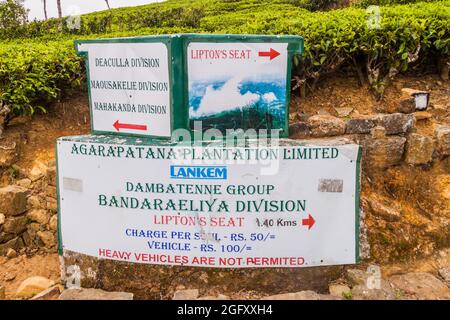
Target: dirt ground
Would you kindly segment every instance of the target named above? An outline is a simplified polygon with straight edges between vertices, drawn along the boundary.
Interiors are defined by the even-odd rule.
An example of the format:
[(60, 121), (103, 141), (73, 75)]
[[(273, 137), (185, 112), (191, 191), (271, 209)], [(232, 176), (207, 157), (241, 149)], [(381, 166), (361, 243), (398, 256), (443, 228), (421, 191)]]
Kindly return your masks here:
[[(290, 109), (291, 119), (295, 118), (294, 114), (300, 115), (305, 114), (309, 116), (325, 112), (338, 117), (337, 108), (351, 108), (354, 110), (347, 116), (367, 115), (379, 112), (384, 112), (389, 108), (388, 104), (396, 104), (401, 96), (401, 88), (413, 88), (419, 90), (428, 90), (431, 94), (430, 104), (432, 112), (438, 115), (429, 121), (417, 121), (416, 128), (418, 133), (429, 134), (433, 132), (436, 125), (444, 123), (450, 124), (450, 81), (441, 81), (437, 75), (429, 75), (422, 77), (398, 77), (386, 91), (385, 98), (381, 101), (376, 101), (367, 87), (361, 87), (356, 78), (337, 76), (331, 77), (320, 82), (315, 92), (302, 99), (296, 94), (292, 95)], [(32, 117), (20, 117), (13, 119), (4, 132), (4, 137), (13, 136), (20, 136), (20, 156), (16, 164), (23, 169), (30, 169), (36, 161), (47, 162), (55, 157), (55, 142), (58, 137), (76, 135), (89, 134), (90, 130), (88, 102), (88, 98), (85, 93), (81, 93), (64, 102), (57, 103), (51, 107), (47, 114), (38, 114)]]

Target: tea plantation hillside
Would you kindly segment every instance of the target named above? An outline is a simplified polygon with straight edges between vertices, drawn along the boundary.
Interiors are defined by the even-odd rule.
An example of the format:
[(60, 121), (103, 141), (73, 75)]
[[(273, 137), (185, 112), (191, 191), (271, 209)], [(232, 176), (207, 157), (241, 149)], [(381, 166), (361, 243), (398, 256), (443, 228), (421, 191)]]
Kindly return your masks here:
[[(0, 0), (0, 300), (190, 299), (195, 300), (450, 300), (450, 0), (175, 0), (43, 21), (27, 21), (23, 0)], [(74, 40), (160, 35), (181, 33), (294, 35), (305, 37), (305, 54), (293, 56), (290, 96), (286, 95), (285, 54), (271, 63), (286, 47), (279, 44), (253, 46), (254, 52), (231, 45), (218, 50), (202, 45), (189, 48), (189, 65), (176, 53), (170, 79), (165, 71), (156, 81), (148, 74), (167, 67), (164, 50), (148, 58), (140, 45), (128, 46), (125, 54), (108, 50), (93, 60), (101, 72), (89, 84), (99, 95), (89, 96), (84, 61), (75, 54)], [(181, 141), (180, 146), (151, 139), (113, 136), (113, 130), (139, 128), (143, 132), (167, 135), (180, 125), (194, 129), (192, 137), (176, 129), (171, 142)], [(290, 139), (280, 141), (266, 140), (266, 129), (286, 128)], [(188, 138), (203, 139), (207, 148), (201, 150)], [(8, 6), (22, 13), (13, 19), (5, 13)], [(168, 91), (182, 94), (182, 99), (169, 99)], [(187, 106), (171, 106), (170, 100), (186, 102)], [(238, 138), (255, 135), (256, 130), (258, 142)], [(190, 77), (177, 77), (181, 71), (189, 69)], [(153, 99), (156, 86), (163, 90)], [(94, 134), (105, 128), (103, 137)]]
[[(18, 114), (32, 114), (37, 110), (45, 111), (46, 106), (83, 87), (84, 80), (84, 69), (82, 61), (75, 54), (72, 41), (76, 39), (178, 33), (290, 34), (305, 36), (305, 56), (295, 58), (293, 87), (301, 90), (303, 94), (309, 90), (314, 90), (317, 81), (322, 77), (345, 67), (353, 69), (360, 77), (361, 82), (368, 81), (376, 96), (381, 99), (387, 82), (397, 74), (412, 68), (419, 72), (430, 68), (435, 69), (448, 61), (450, 54), (450, 0), (440, 1), (356, 1), (354, 5), (339, 9), (331, 9), (339, 6), (340, 1), (276, 0), (259, 1), (255, 0), (170, 0), (165, 2), (130, 8), (123, 8), (83, 15), (80, 21), (70, 17), (39, 22), (35, 21), (13, 30), (0, 29), (0, 99), (4, 109), (9, 111), (8, 119)], [(367, 11), (365, 5), (383, 3), (379, 11)], [(326, 7), (327, 11), (318, 11)]]

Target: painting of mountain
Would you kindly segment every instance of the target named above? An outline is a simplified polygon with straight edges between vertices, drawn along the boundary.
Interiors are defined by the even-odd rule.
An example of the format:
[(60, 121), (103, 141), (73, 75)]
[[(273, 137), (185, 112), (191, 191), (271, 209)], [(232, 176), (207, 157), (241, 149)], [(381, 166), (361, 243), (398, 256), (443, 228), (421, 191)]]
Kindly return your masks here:
[(286, 100), (286, 87), (285, 78), (268, 77), (264, 77), (260, 79), (250, 78), (241, 78), (235, 77), (227, 80), (201, 81), (191, 82), (189, 90), (189, 115), (191, 128), (194, 128), (194, 121), (201, 121), (203, 131), (213, 128), (223, 131), (227, 129), (247, 129), (251, 128), (256, 130), (265, 129), (269, 130), (276, 129), (283, 129), (286, 122), (286, 112), (285, 108)]

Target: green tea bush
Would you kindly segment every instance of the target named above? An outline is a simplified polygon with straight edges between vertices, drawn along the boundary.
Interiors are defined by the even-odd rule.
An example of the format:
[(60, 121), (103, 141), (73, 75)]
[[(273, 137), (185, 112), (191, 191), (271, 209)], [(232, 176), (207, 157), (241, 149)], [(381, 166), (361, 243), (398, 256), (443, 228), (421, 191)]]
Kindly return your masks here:
[(412, 66), (426, 67), (440, 60), (448, 61), (450, 54), (450, 0), (383, 6), (377, 16), (359, 6), (351, 6), (343, 9), (311, 12), (308, 6), (309, 0), (270, 0), (266, 1), (252, 0), (170, 0), (165, 2), (130, 8), (94, 13), (81, 16), (81, 29), (69, 29), (66, 20), (51, 19), (43, 22), (33, 22), (27, 25), (25, 34), (11, 36), (0, 45), (0, 99), (2, 104), (10, 106), (16, 114), (33, 113), (35, 109), (44, 109), (50, 103), (59, 99), (72, 90), (77, 89), (84, 80), (83, 61), (76, 56), (73, 46), (74, 39), (117, 37), (158, 34), (185, 33), (283, 34), (302, 35), (305, 39), (305, 54), (301, 57), (295, 57), (294, 87), (313, 89), (320, 78), (345, 66), (353, 67), (362, 81), (368, 81), (377, 96), (381, 97), (386, 84), (397, 74), (405, 71)]

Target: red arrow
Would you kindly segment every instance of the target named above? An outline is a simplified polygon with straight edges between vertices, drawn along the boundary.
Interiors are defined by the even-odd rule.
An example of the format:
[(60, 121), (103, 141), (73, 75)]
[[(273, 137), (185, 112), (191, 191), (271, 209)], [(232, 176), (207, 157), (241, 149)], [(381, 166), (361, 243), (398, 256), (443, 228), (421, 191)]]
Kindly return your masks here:
[(266, 52), (259, 52), (259, 56), (262, 57), (270, 57), (270, 60), (272, 60), (280, 55), (280, 53), (272, 48), (270, 48), (270, 51)]
[(141, 130), (145, 131), (147, 130), (147, 126), (145, 125), (141, 125), (129, 124), (119, 123), (119, 120), (117, 120), (113, 125), (116, 130), (119, 131), (121, 130), (119, 129), (124, 129)]
[(308, 230), (310, 230), (315, 223), (315, 221), (313, 217), (312, 217), (310, 213), (307, 219), (302, 219), (302, 225), (304, 226), (308, 226)]

